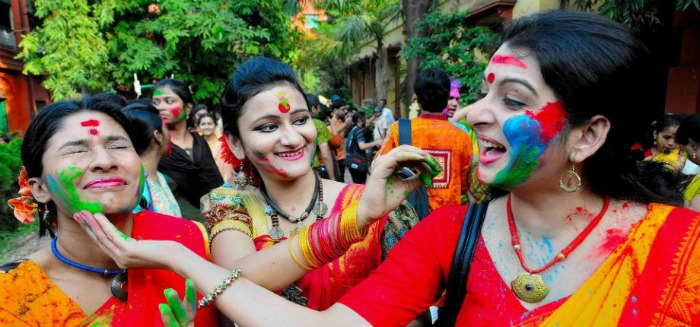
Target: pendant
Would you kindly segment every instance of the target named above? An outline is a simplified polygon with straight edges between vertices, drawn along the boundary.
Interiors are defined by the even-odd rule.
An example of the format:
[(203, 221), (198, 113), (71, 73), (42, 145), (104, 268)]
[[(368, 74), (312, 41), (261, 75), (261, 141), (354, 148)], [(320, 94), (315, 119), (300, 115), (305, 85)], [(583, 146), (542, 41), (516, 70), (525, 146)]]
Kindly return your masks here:
[(516, 296), (523, 301), (530, 303), (536, 303), (541, 301), (546, 297), (549, 292), (549, 289), (540, 275), (536, 274), (531, 274), (527, 272), (521, 272), (517, 278), (511, 282), (511, 287)]
[(127, 280), (127, 272), (121, 273), (116, 275), (112, 280), (110, 287), (111, 292), (112, 296), (122, 302), (126, 302), (128, 297), (128, 293), (123, 287)]
[(283, 297), (292, 302), (305, 307), (307, 306), (308, 300), (307, 298), (302, 296), (303, 292), (299, 287), (293, 283), (282, 291)]
[(323, 217), (327, 213), (328, 209), (327, 205), (323, 202), (320, 202), (320, 201), (316, 203), (313, 210), (317, 217)]
[(284, 237), (284, 233), (282, 229), (280, 227), (276, 226), (270, 229), (269, 232), (270, 237), (272, 238), (275, 243), (277, 243)]
[(276, 212), (271, 206), (267, 205), (264, 210), (265, 214), (269, 216), (272, 216), (277, 214)]

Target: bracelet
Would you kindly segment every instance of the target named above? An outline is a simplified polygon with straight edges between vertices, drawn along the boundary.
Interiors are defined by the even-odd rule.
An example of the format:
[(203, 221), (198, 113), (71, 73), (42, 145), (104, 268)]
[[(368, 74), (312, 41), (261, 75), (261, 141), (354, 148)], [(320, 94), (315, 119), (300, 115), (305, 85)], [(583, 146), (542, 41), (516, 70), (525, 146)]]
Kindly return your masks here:
[[(289, 246), (289, 250), (294, 261), (301, 267), (306, 270), (313, 270), (313, 268), (311, 267), (306, 266), (303, 264), (302, 263), (295, 254), (293, 248), (293, 240), (296, 235), (297, 234), (292, 234), (288, 240)], [(301, 244), (299, 242), (300, 246), (301, 248)]]
[(197, 305), (198, 309), (204, 308), (212, 302), (221, 294), (234, 282), (241, 277), (242, 271), (241, 269), (236, 269), (231, 271), (229, 275), (217, 286), (216, 286), (214, 290), (207, 294), (199, 301)]

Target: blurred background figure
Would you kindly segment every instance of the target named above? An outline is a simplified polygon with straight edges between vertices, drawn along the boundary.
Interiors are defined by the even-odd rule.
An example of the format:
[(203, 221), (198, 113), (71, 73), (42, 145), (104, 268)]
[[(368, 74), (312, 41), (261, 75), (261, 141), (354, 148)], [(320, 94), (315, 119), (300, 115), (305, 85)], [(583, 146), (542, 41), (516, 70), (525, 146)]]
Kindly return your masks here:
[(230, 183), (233, 175), (233, 167), (224, 160), (221, 156), (222, 148), (223, 144), (220, 140), (221, 135), (216, 130), (216, 120), (213, 114), (209, 113), (203, 113), (197, 120), (198, 122), (197, 129), (199, 133), (206, 141), (209, 146), (215, 162), (224, 181)]
[(683, 168), (685, 164), (685, 156), (682, 149), (677, 146), (676, 141), (676, 134), (682, 118), (674, 114), (667, 114), (652, 123), (652, 134), (653, 142), (651, 148), (645, 152), (645, 160), (655, 161), (664, 163), (667, 168), (676, 171), (680, 172)]
[(456, 110), (459, 109), (459, 101), (461, 96), (459, 90), (460, 86), (460, 82), (456, 79), (452, 79), (450, 86), (450, 93), (448, 99), (447, 106), (442, 113), (448, 118), (452, 118), (454, 115)]
[[(677, 144), (683, 147), (687, 154), (687, 161), (694, 163), (696, 165), (700, 165), (700, 114), (694, 114), (684, 119), (680, 124), (677, 130), (676, 139)], [(685, 206), (696, 210), (700, 210), (700, 174), (696, 173), (684, 191)]]

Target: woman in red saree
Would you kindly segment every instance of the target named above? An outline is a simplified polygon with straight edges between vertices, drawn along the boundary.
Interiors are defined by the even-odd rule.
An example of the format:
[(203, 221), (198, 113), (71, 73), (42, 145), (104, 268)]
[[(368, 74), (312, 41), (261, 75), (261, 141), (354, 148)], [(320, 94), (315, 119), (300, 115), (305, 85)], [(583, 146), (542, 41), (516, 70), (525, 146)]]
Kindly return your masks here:
[[(649, 89), (655, 85), (648, 80), (646, 48), (623, 26), (599, 15), (581, 12), (551, 11), (520, 18), (505, 29), (503, 42), (485, 69), (480, 100), (471, 105), (467, 117), (479, 140), (478, 179), (502, 195), (488, 202), (466, 285), (450, 285), (447, 292), (467, 289), (464, 299), (454, 298), (445, 304), (459, 304), (454, 325), (540, 326), (697, 326), (700, 322), (700, 214), (680, 207), (683, 201), (677, 178), (657, 162), (636, 162), (627, 151), (641, 137), (652, 115), (647, 108)], [(263, 278), (280, 278), (303, 270), (294, 266), (297, 257), (299, 267), (315, 262), (325, 253), (304, 250), (320, 240), (309, 232), (291, 240), (288, 253), (262, 251), (254, 255), (284, 269), (266, 271), (247, 264), (238, 265), (245, 273), (218, 295), (215, 303), (222, 312), (242, 326), (304, 325), (315, 326), (404, 326), (437, 300), (448, 285), (452, 261), (467, 207), (440, 208), (406, 234), (383, 263), (373, 273), (326, 311), (316, 312), (285, 303), (256, 284)], [(343, 212), (342, 217), (352, 226), (360, 231), (397, 205), (403, 193), (417, 187), (413, 179), (400, 180), (394, 170), (408, 163), (403, 159), (411, 153), (415, 161), (425, 160), (419, 149), (400, 147), (376, 159), (362, 197)], [(227, 275), (227, 271), (195, 257), (173, 243), (158, 243), (158, 251), (170, 251), (179, 258), (189, 258), (187, 264), (165, 258), (147, 244), (105, 239), (111, 225), (99, 216), (85, 220), (102, 227), (89, 233), (102, 247), (139, 252), (138, 260), (121, 255), (119, 251), (108, 251), (120, 264), (165, 266), (193, 279), (199, 290), (208, 293)], [(355, 240), (344, 236), (331, 236), (321, 241)], [(323, 221), (311, 226), (308, 231), (327, 227)]]
[[(25, 168), (20, 176), (21, 198), (13, 202), (17, 216), (33, 220), (34, 213), (26, 208), (39, 208), (42, 215), (42, 232), (48, 229), (54, 238), (50, 247), (42, 249), (17, 262), (2, 266), (0, 276), (0, 326), (30, 325), (35, 326), (148, 326), (162, 323), (157, 304), (165, 301), (163, 287), (173, 287), (184, 295), (184, 280), (173, 272), (161, 269), (123, 269), (93, 243), (72, 216), (82, 210), (103, 214), (113, 222), (123, 236), (141, 240), (171, 240), (179, 242), (199, 257), (208, 258), (208, 245), (204, 229), (192, 222), (146, 211), (133, 215), (132, 210), (140, 200), (144, 185), (144, 169), (131, 141), (135, 134), (129, 122), (116, 105), (85, 98), (79, 101), (57, 102), (42, 110), (32, 122), (27, 130), (22, 147), (22, 158)], [(197, 314), (196, 321), (204, 325), (217, 324), (217, 311), (207, 309)]]
[[(213, 190), (201, 199), (201, 209), (210, 230), (213, 260), (218, 265), (232, 270), (240, 258), (281, 242), (315, 221), (338, 215), (361, 196), (364, 186), (346, 184), (319, 178), (309, 164), (313, 160), (317, 130), (312, 122), (305, 95), (293, 71), (289, 66), (274, 60), (260, 57), (251, 59), (239, 67), (222, 95), (222, 113), (226, 135), (224, 147), (226, 161), (238, 169), (232, 185), (228, 184)], [(372, 225), (371, 230), (364, 240), (352, 246), (343, 257), (306, 274), (302, 278), (278, 291), (290, 301), (318, 310), (326, 309), (376, 268), (389, 250), (418, 220), (412, 209), (402, 205)]]

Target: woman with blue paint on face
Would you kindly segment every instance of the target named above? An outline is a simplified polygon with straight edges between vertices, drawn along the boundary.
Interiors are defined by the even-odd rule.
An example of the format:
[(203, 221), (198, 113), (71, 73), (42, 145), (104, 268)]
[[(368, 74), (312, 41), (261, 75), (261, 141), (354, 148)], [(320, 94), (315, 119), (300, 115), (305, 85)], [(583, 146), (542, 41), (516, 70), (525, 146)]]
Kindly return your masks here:
[[(683, 208), (677, 177), (654, 161), (637, 162), (629, 156), (629, 150), (648, 125), (650, 112), (642, 111), (651, 85), (644, 70), (649, 58), (645, 46), (623, 26), (601, 16), (583, 12), (547, 11), (520, 18), (506, 28), (501, 45), (485, 69), (480, 99), (470, 107), (467, 118), (477, 135), (480, 149), (478, 179), (493, 188), (495, 198), (471, 213), (468, 207), (451, 206), (437, 210), (406, 234), (376, 271), (327, 310), (318, 313), (284, 302), (254, 283), (262, 278), (279, 278), (298, 273), (325, 256), (325, 250), (314, 247), (320, 231), (341, 231), (340, 236), (327, 236), (333, 244), (343, 245), (361, 237), (365, 226), (397, 204), (417, 183), (396, 178), (395, 171), (405, 164), (410, 149), (412, 160), (423, 160), (421, 151), (404, 146), (376, 159), (363, 196), (353, 208), (355, 220), (341, 221), (337, 230), (321, 224), (292, 239), (287, 253), (278, 248), (256, 254), (258, 259), (267, 258), (267, 265), (257, 267), (241, 262), (242, 276), (193, 258), (185, 264), (157, 255), (166, 249), (181, 258), (192, 257), (172, 243), (151, 243), (108, 241), (109, 223), (87, 218), (103, 227), (92, 235), (104, 247), (139, 254), (131, 258), (114, 251), (111, 255), (124, 266), (164, 266), (193, 279), (198, 289), (210, 294), (203, 307), (214, 302), (223, 313), (243, 326), (301, 325), (322, 326), (405, 326), (447, 291), (445, 307), (439, 318), (444, 326), (494, 325), (591, 326), (696, 324), (700, 319), (699, 294), (700, 214)], [(463, 225), (473, 232), (473, 257), (453, 256), (461, 241)], [(470, 268), (462, 280), (451, 278), (458, 266)]]

